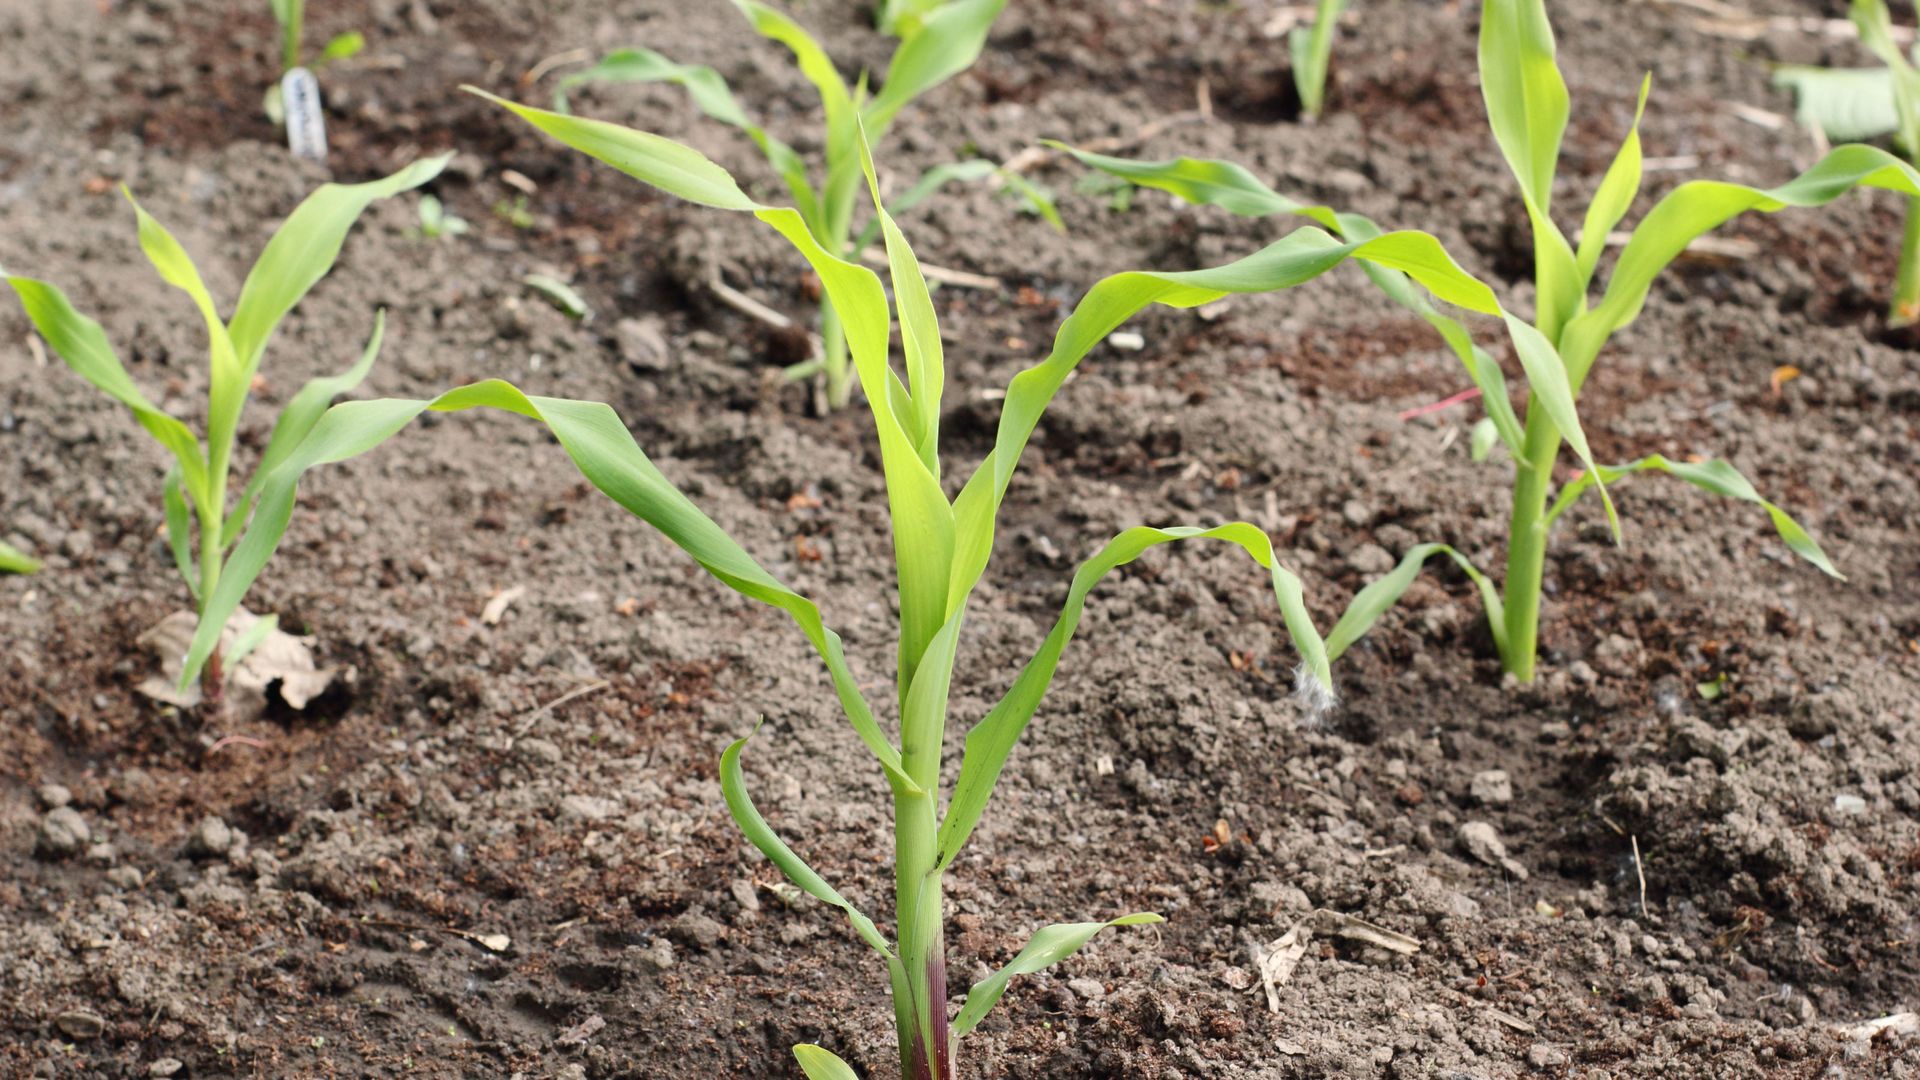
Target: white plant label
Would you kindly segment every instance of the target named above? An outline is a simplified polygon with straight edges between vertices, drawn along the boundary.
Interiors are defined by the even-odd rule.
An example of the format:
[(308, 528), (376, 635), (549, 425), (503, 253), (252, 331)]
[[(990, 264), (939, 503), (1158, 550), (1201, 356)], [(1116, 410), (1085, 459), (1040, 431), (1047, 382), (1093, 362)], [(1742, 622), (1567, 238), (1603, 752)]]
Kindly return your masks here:
[(318, 82), (313, 73), (302, 66), (287, 70), (280, 83), (288, 144), (294, 156), (323, 162), (327, 155), (326, 133)]

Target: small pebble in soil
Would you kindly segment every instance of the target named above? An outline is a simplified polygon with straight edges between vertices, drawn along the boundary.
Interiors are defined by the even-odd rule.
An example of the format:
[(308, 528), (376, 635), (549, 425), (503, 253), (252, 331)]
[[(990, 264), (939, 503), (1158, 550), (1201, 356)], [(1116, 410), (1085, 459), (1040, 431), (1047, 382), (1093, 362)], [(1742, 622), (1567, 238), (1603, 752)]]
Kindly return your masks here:
[(1834, 802), (1836, 810), (1844, 814), (1853, 815), (1864, 814), (1867, 809), (1867, 803), (1863, 798), (1857, 795), (1843, 793), (1835, 796)]
[(515, 753), (521, 760), (530, 764), (557, 765), (564, 759), (559, 747), (548, 740), (536, 737), (520, 739), (515, 746)]
[(640, 319), (626, 318), (616, 324), (614, 332), (615, 342), (622, 357), (633, 370), (643, 373), (664, 371), (672, 355), (660, 322), (657, 318)]
[(147, 1076), (155, 1078), (165, 1078), (174, 1076), (182, 1071), (185, 1064), (178, 1059), (167, 1057), (154, 1061), (147, 1070)]
[(727, 930), (722, 924), (708, 916), (695, 912), (689, 912), (680, 917), (674, 924), (675, 935), (684, 942), (703, 950), (713, 949), (724, 937)]
[(200, 857), (218, 857), (224, 855), (233, 844), (234, 837), (231, 828), (218, 816), (207, 816), (196, 825), (189, 835), (187, 845), (188, 855)]
[(562, 819), (573, 819), (589, 821), (602, 821), (614, 816), (621, 810), (621, 804), (613, 799), (581, 794), (563, 796), (560, 802), (560, 815)]
[(72, 802), (72, 792), (65, 786), (55, 783), (49, 783), (40, 787), (36, 793), (39, 800), (44, 808), (51, 810), (67, 806)]
[(675, 965), (675, 957), (673, 945), (666, 937), (655, 937), (647, 947), (638, 953), (642, 969), (658, 972), (667, 970)]
[(1481, 862), (1498, 867), (1520, 880), (1525, 881), (1529, 875), (1525, 867), (1509, 856), (1506, 847), (1493, 826), (1485, 822), (1474, 821), (1463, 824), (1458, 831), (1461, 847)]
[(118, 888), (130, 891), (139, 889), (142, 885), (144, 880), (142, 874), (137, 868), (126, 865), (121, 865), (108, 870), (105, 876), (108, 883)]
[(1536, 1068), (1545, 1069), (1567, 1064), (1570, 1059), (1563, 1051), (1543, 1043), (1535, 1043), (1528, 1049), (1527, 1056), (1529, 1064)]
[(1371, 542), (1362, 545), (1351, 553), (1346, 560), (1347, 566), (1353, 571), (1367, 575), (1383, 574), (1395, 567), (1395, 561), (1392, 555), (1379, 545)]
[(42, 820), (37, 840), (38, 850), (51, 857), (66, 857), (78, 852), (91, 840), (91, 831), (84, 817), (70, 806), (60, 806), (48, 812)]
[(1470, 782), (1470, 795), (1478, 803), (1488, 806), (1505, 806), (1511, 803), (1513, 799), (1512, 783), (1508, 773), (1500, 769), (1492, 769), (1477, 773)]
[(1104, 985), (1098, 980), (1083, 977), (1069, 980), (1068, 987), (1081, 998), (1088, 1000), (1093, 1000), (1103, 997), (1106, 993)]
[(106, 1030), (106, 1020), (95, 1013), (85, 1010), (71, 1010), (62, 1013), (55, 1018), (55, 1026), (70, 1038), (77, 1040), (89, 1040), (97, 1037)]

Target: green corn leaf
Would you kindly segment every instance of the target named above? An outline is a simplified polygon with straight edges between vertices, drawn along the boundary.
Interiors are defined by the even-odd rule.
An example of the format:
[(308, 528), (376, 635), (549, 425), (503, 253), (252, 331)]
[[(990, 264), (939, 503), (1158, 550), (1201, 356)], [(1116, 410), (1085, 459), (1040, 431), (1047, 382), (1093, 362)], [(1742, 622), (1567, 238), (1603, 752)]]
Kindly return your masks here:
[(843, 327), (854, 367), (873, 414), (879, 439), (892, 523), (901, 611), (899, 680), (902, 691), (910, 685), (922, 654), (951, 612), (948, 603), (949, 567), (956, 541), (953, 514), (937, 476), (922, 457), (912, 433), (910, 416), (897, 412), (895, 403), (910, 398), (888, 361), (889, 317), (884, 289), (873, 272), (837, 258), (818, 244), (796, 211), (767, 209), (756, 214), (788, 239), (810, 263)]
[(1323, 107), (1325, 86), (1337, 21), (1347, 5), (1347, 0), (1318, 0), (1313, 24), (1309, 27), (1296, 27), (1289, 34), (1288, 41), (1295, 85), (1300, 99), (1302, 112), (1309, 117), (1319, 117)]
[[(949, 560), (955, 544), (952, 509), (916, 434), (933, 431), (929, 415), (936, 419), (940, 378), (928, 365), (938, 366), (938, 328), (931, 326), (931, 306), (907, 299), (921, 370), (911, 373), (926, 404), (916, 401), (889, 363), (890, 313), (884, 288), (875, 274), (832, 253), (798, 210), (762, 206), (745, 197), (725, 171), (689, 147), (651, 134), (540, 110), (483, 94), (566, 144), (668, 192), (722, 209), (749, 211), (787, 238), (814, 269), (845, 338), (859, 381), (873, 412), (888, 489), (902, 610), (899, 681), (903, 697), (923, 652), (950, 615), (947, 597)], [(853, 175), (859, 176), (864, 141), (855, 121), (851, 147)], [(913, 261), (902, 238), (889, 260)], [(776, 29), (792, 25), (781, 16), (768, 24)]]
[(1049, 925), (1036, 932), (1018, 955), (1004, 967), (970, 989), (966, 1001), (951, 1027), (956, 1039), (972, 1031), (1003, 995), (1011, 978), (1038, 972), (1074, 954), (1107, 927), (1148, 925), (1165, 922), (1161, 916), (1151, 913), (1135, 913), (1106, 922)]
[[(155, 219), (148, 214), (123, 185), (122, 192), (135, 211), (141, 248), (163, 280), (186, 293), (198, 309), (209, 337), (210, 375), (208, 430), (209, 481), (217, 488), (224, 484), (231, 445), (248, 395), (250, 380), (241, 369), (228, 329), (192, 260), (175, 238)], [(198, 501), (207, 502), (217, 499), (222, 493), (211, 488), (197, 496)], [(217, 515), (223, 509), (216, 506), (210, 508)]]
[(278, 615), (269, 614), (256, 620), (240, 633), (225, 654), (224, 663), (231, 669), (236, 668), (278, 628)]
[(268, 242), (243, 285), (229, 328), (244, 382), (251, 382), (267, 343), (286, 314), (331, 269), (353, 224), (371, 203), (423, 185), (438, 176), (452, 157), (450, 153), (423, 159), (382, 180), (350, 185), (328, 184), (317, 189), (298, 206)]
[(1543, 215), (1550, 209), (1551, 191), (1569, 111), (1568, 91), (1557, 65), (1555, 40), (1542, 0), (1484, 0), (1478, 49), (1483, 95), (1494, 136), (1527, 201)]
[(163, 483), (163, 503), (168, 544), (177, 568), (195, 601), (199, 601), (201, 585), (191, 549), (191, 518), (187, 499), (182, 490), (180, 469), (176, 466), (168, 470)]
[(1107, 573), (1134, 560), (1153, 546), (1181, 540), (1212, 539), (1237, 545), (1270, 573), (1272, 587), (1291, 637), (1302, 658), (1302, 686), (1312, 705), (1332, 702), (1332, 688), (1328, 655), (1306, 608), (1301, 581), (1276, 559), (1269, 536), (1251, 524), (1235, 522), (1208, 529), (1135, 527), (1120, 534), (1077, 570), (1055, 627), (1003, 697), (966, 735), (964, 756), (954, 792), (938, 834), (939, 866), (944, 868), (956, 858), (983, 815), (1007, 759), (1047, 691), (1064, 650), (1077, 629), (1089, 592)]
[(224, 523), (222, 533), (223, 548), (238, 542), (241, 529), (267, 479), (309, 433), (336, 397), (351, 391), (362, 383), (369, 373), (380, 351), (384, 335), (385, 310), (376, 311), (373, 331), (359, 359), (351, 368), (337, 376), (315, 378), (304, 385), (282, 409), (260, 458), (236, 508)]
[[(1471, 333), (1463, 323), (1440, 312), (1405, 272), (1364, 261), (1360, 268), (1389, 299), (1412, 311), (1434, 327), (1462, 365), (1474, 385), (1482, 391), (1481, 400), (1494, 431), (1517, 457), (1522, 451), (1524, 432), (1505, 383), (1504, 373), (1498, 363), (1474, 341)], [(1382, 231), (1373, 221), (1357, 214), (1338, 214), (1339, 232), (1350, 241), (1368, 240), (1382, 235)]]
[(871, 920), (840, 894), (782, 841), (758, 811), (745, 788), (741, 756), (752, 734), (731, 743), (723, 752), (720, 763), (720, 779), (725, 800), (731, 816), (750, 842), (781, 870), (800, 889), (816, 899), (841, 909), (862, 939), (895, 966), (898, 961), (885, 938)]
[(1543, 333), (1526, 321), (1510, 315), (1503, 315), (1523, 368), (1527, 373), (1532, 400), (1539, 403), (1582, 463), (1598, 489), (1613, 538), (1617, 544), (1621, 536), (1618, 515), (1579, 422), (1575, 404), (1575, 393), (1562, 357)]
[(1628, 133), (1596, 192), (1586, 215), (1576, 258), (1578, 278), (1583, 294), (1605, 248), (1609, 233), (1625, 216), (1638, 192), (1643, 173), (1643, 157), (1639, 128), (1649, 96), (1652, 76), (1649, 72), (1643, 79), (1633, 120)]
[(861, 163), (886, 246), (910, 394), (907, 428), (923, 463), (937, 484), (939, 475), (938, 426), (945, 376), (943, 351), (937, 317), (918, 260), (881, 199), (880, 190), (869, 147), (864, 137), (860, 142)]
[(854, 1070), (837, 1056), (814, 1044), (798, 1044), (793, 1047), (793, 1052), (807, 1080), (860, 1080)]
[(590, 67), (568, 74), (558, 81), (554, 94), (554, 107), (557, 112), (569, 113), (569, 93), (579, 87), (591, 84), (669, 82), (682, 86), (696, 106), (709, 117), (736, 128), (749, 129), (754, 126), (740, 107), (723, 77), (712, 67), (678, 63), (651, 49), (634, 47), (614, 50)]
[(1859, 187), (1884, 189), (1920, 198), (1920, 171), (1878, 148), (1855, 144), (1836, 147), (1802, 175), (1780, 186), (1765, 190), (1718, 181), (1691, 181), (1672, 190), (1640, 221), (1619, 257), (1600, 303), (1568, 324), (1559, 343), (1573, 387), (1579, 387), (1608, 338), (1638, 317), (1654, 279), (1694, 240), (1746, 211), (1774, 212), (1788, 207), (1820, 207)]
[(0, 573), (20, 574), (24, 575), (37, 572), (41, 565), (40, 561), (5, 543), (0, 541)]
[(613, 409), (603, 404), (550, 398), (529, 398), (505, 382), (487, 381), (455, 389), (429, 402), (390, 399), (345, 402), (330, 409), (264, 484), (252, 522), (233, 553), (213, 595), (207, 601), (181, 678), (184, 687), (196, 676), (217, 643), (219, 630), (238, 606), (282, 539), (290, 520), (300, 478), (312, 467), (347, 460), (380, 444), (425, 410), (448, 412), (484, 407), (521, 415), (546, 424), (587, 480), (634, 515), (648, 522), (718, 579), (742, 595), (785, 611), (798, 625), (826, 664), (838, 697), (856, 731), (899, 790), (913, 790), (899, 771), (899, 755), (880, 731), (848, 665), (839, 636), (824, 625), (816, 604), (782, 585), (679, 491), (639, 449)]
[(942, 5), (945, 0), (881, 0), (876, 13), (876, 26), (884, 33), (902, 37), (912, 31), (927, 14)]
[(1494, 446), (1501, 442), (1502, 438), (1497, 425), (1490, 417), (1483, 417), (1480, 421), (1476, 422), (1471, 430), (1470, 441), (1470, 449), (1471, 459), (1477, 462), (1486, 460), (1490, 455)]
[[(1666, 473), (1711, 493), (1757, 505), (1765, 510), (1778, 534), (1793, 552), (1834, 578), (1845, 580), (1810, 534), (1780, 507), (1760, 496), (1745, 476), (1723, 459), (1696, 463), (1672, 461), (1657, 453), (1622, 466), (1601, 467), (1598, 474), (1607, 482), (1636, 473), (1652, 471)], [(1562, 491), (1544, 521), (1549, 524), (1576, 502), (1593, 481), (1584, 476), (1568, 484)]]
[(1886, 68), (1846, 69), (1784, 64), (1773, 71), (1774, 86), (1791, 91), (1796, 101), (1795, 119), (1801, 126), (1821, 132), (1828, 139), (1840, 142), (1876, 138), (1898, 131), (1900, 123), (1892, 73)]
[(468, 85), (463, 89), (507, 109), (554, 138), (633, 177), (685, 200), (720, 209), (752, 212), (763, 207), (743, 193), (731, 175), (698, 152), (672, 140), (606, 122), (581, 118), (522, 105)]
[[(1164, 161), (1138, 161), (1085, 152), (1051, 140), (1046, 144), (1068, 153), (1086, 165), (1142, 186), (1165, 191), (1193, 204), (1216, 206), (1241, 216), (1296, 215), (1306, 217), (1350, 241), (1375, 239), (1383, 232), (1374, 222), (1360, 215), (1335, 213), (1331, 208), (1300, 203), (1274, 191), (1241, 166), (1227, 161), (1182, 158)], [(1361, 262), (1362, 270), (1390, 299), (1415, 312), (1437, 330), (1482, 393), (1484, 403), (1500, 437), (1518, 456), (1524, 435), (1497, 363), (1475, 343), (1464, 324), (1438, 311), (1405, 273), (1370, 262)]]
[(348, 31), (332, 38), (324, 45), (318, 61), (319, 66), (351, 58), (364, 50), (366, 43), (364, 35), (357, 31)]
[(1890, 13), (1884, 0), (1854, 0), (1851, 11), (1852, 20), (1860, 34), (1862, 43), (1884, 63), (1891, 75), (1900, 144), (1909, 155), (1920, 154), (1920, 74), (1894, 40)]
[(858, 114), (852, 95), (834, 63), (815, 39), (785, 14), (755, 0), (731, 0), (760, 34), (789, 48), (803, 74), (819, 93), (825, 115), (827, 176), (819, 196), (818, 213), (807, 220), (823, 244), (833, 245), (835, 256), (846, 254), (837, 248), (844, 243), (850, 228), (850, 217), (859, 179), (856, 145)]
[(269, 0), (269, 6), (282, 31), (282, 67), (289, 70), (300, 65), (304, 17), (304, 0)]
[(1337, 216), (1329, 207), (1304, 204), (1277, 193), (1243, 167), (1233, 162), (1185, 157), (1156, 161), (1142, 161), (1092, 153), (1055, 140), (1043, 140), (1043, 144), (1070, 155), (1083, 164), (1147, 188), (1168, 192), (1191, 204), (1217, 206), (1239, 216), (1301, 215), (1336, 233), (1341, 227)]
[(1131, 271), (1104, 278), (1084, 297), (1058, 331), (1048, 359), (1018, 374), (1008, 386), (994, 447), (953, 502), (957, 542), (952, 585), (948, 590), (949, 614), (961, 607), (987, 565), (994, 534), (994, 519), (1028, 439), (1054, 395), (1081, 360), (1113, 330), (1151, 303), (1186, 309), (1207, 304), (1231, 294), (1275, 291), (1304, 283), (1350, 258), (1405, 272), (1442, 299), (1481, 313), (1496, 314), (1501, 310), (1491, 290), (1456, 265), (1432, 236), (1417, 232), (1396, 232), (1344, 244), (1317, 228), (1303, 228), (1253, 254), (1221, 267), (1177, 273)]
[(1566, 86), (1557, 65), (1554, 37), (1542, 0), (1484, 0), (1479, 41), (1479, 64), (1483, 94), (1495, 139), (1518, 182), (1531, 224), (1535, 249), (1538, 312), (1535, 321), (1550, 340), (1557, 340), (1561, 326), (1578, 313), (1582, 300), (1573, 252), (1550, 216), (1552, 186), (1570, 108)]
[(999, 174), (1005, 188), (1019, 197), (1025, 211), (1040, 217), (1057, 232), (1066, 233), (1066, 227), (1050, 191), (1019, 173), (1002, 169)]
[(818, 196), (808, 179), (806, 164), (792, 148), (749, 119), (738, 103), (723, 77), (710, 66), (679, 64), (648, 48), (627, 48), (608, 53), (598, 64), (560, 79), (554, 94), (554, 111), (564, 114), (569, 112), (569, 93), (580, 86), (597, 83), (671, 82), (684, 88), (695, 105), (707, 116), (742, 131), (754, 142), (788, 189), (802, 213), (812, 219), (818, 212)]
[(1369, 631), (1382, 615), (1399, 601), (1429, 559), (1436, 555), (1446, 555), (1466, 574), (1480, 592), (1497, 647), (1504, 654), (1506, 648), (1504, 607), (1497, 589), (1462, 553), (1444, 543), (1426, 543), (1411, 548), (1392, 571), (1367, 585), (1354, 597), (1325, 641), (1329, 659), (1336, 660)]
[(575, 320), (583, 320), (591, 316), (591, 309), (579, 293), (565, 283), (551, 276), (542, 274), (528, 274), (523, 279), (523, 283), (545, 298), (560, 311)]
[(979, 56), (992, 24), (1005, 6), (1007, 0), (950, 0), (921, 17), (893, 54), (881, 90), (863, 109), (861, 116), (871, 139), (876, 142), (884, 138), (894, 119), (907, 104), (971, 66)]
[(9, 275), (8, 280), (38, 332), (52, 348), (76, 373), (133, 411), (138, 422), (176, 458), (186, 490), (197, 493), (206, 490), (207, 467), (198, 439), (183, 423), (152, 404), (138, 388), (119, 361), (99, 324), (75, 311), (60, 289), (39, 280)]

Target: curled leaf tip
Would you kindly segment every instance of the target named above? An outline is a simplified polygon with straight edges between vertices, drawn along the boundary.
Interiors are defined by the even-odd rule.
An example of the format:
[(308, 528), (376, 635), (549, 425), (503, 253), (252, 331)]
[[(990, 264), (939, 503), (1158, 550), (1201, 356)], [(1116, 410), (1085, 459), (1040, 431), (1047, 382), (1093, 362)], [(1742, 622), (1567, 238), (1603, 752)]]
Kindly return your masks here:
[(1294, 694), (1295, 698), (1305, 709), (1307, 726), (1317, 728), (1323, 726), (1327, 717), (1340, 705), (1337, 692), (1320, 678), (1306, 663), (1296, 665)]

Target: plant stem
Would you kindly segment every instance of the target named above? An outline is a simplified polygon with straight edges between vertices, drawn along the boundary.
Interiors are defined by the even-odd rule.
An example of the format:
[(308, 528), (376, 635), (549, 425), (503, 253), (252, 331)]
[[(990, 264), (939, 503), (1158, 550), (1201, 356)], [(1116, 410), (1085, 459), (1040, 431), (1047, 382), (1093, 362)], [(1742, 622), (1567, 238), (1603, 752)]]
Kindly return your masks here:
[(847, 341), (843, 325), (831, 303), (823, 300), (820, 316), (823, 363), (827, 404), (830, 411), (837, 411), (846, 406), (851, 395), (853, 374), (850, 370)]
[(1507, 642), (1502, 660), (1504, 668), (1524, 683), (1534, 678), (1547, 534), (1545, 509), (1562, 435), (1543, 409), (1529, 407), (1522, 458), (1517, 462), (1510, 520), (1508, 562), (1504, 595)]
[(1888, 319), (1889, 328), (1898, 328), (1911, 325), (1920, 320), (1920, 198), (1910, 197), (1907, 202), (1907, 209), (1903, 243), (1899, 259), (1897, 280)]
[(901, 973), (895, 984), (894, 1001), (903, 1080), (952, 1080), (953, 1070), (946, 1007), (942, 873), (935, 867), (938, 831), (932, 796), (925, 792), (896, 796), (896, 908), (899, 932), (898, 953)]
[[(223, 570), (225, 545), (224, 518), (229, 443), (210, 447), (209, 473), (213, 489), (199, 506), (199, 599), (197, 615), (204, 617)], [(224, 663), (220, 649), (216, 645), (201, 673), (201, 710), (203, 722), (224, 721), (226, 712)]]
[(304, 0), (292, 0), (287, 6), (288, 17), (283, 27), (282, 60), (282, 69), (283, 73), (300, 65), (304, 16)]
[(953, 649), (936, 644), (922, 654), (912, 680), (932, 679), (944, 692), (915, 699), (901, 687), (901, 770), (919, 790), (896, 793), (896, 907), (899, 961), (895, 989), (896, 1024), (904, 1080), (951, 1080), (954, 1075), (948, 1023), (941, 870), (939, 866), (937, 798), (947, 704), (944, 689), (954, 661)]

